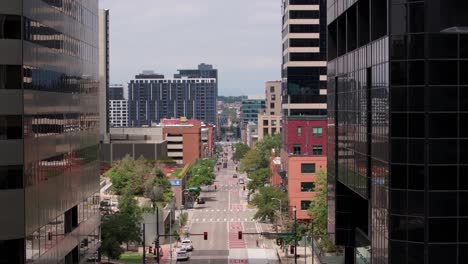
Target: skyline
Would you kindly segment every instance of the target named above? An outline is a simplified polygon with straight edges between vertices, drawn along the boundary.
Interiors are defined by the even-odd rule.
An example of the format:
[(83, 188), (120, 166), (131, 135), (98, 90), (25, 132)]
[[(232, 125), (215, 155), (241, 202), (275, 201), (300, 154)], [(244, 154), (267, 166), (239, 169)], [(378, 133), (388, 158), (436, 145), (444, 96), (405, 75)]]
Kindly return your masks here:
[[(137, 5), (121, 0), (102, 0), (99, 8), (110, 9), (110, 83), (125, 83), (144, 70), (151, 70), (169, 76), (183, 68), (196, 68), (199, 63), (212, 64), (219, 72), (219, 95), (258, 95), (263, 93), (265, 81), (281, 80), (281, 9), (281, 1), (259, 0), (254, 2), (246, 0), (233, 1), (201, 0), (183, 0), (176, 2), (141, 0)], [(206, 30), (199, 31), (201, 24)], [(254, 29), (248, 25), (255, 25)]]

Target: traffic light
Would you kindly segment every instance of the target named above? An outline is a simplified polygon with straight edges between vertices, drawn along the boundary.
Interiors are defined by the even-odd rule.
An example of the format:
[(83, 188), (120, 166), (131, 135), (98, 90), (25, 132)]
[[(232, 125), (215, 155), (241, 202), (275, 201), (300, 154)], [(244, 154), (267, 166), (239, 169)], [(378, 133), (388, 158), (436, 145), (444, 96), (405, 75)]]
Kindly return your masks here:
[(238, 239), (241, 240), (242, 240), (242, 234), (243, 236), (242, 231), (238, 231)]
[(48, 232), (48, 239), (49, 241), (52, 240), (52, 232)]
[(159, 239), (156, 239), (155, 244), (155, 248), (159, 248)]
[(208, 232), (204, 232), (203, 234), (204, 238), (204, 240), (207, 240), (208, 238)]
[(295, 246), (291, 245), (290, 248), (290, 254), (294, 254), (295, 250)]
[(152, 252), (152, 246), (149, 246), (148, 252), (151, 254)]

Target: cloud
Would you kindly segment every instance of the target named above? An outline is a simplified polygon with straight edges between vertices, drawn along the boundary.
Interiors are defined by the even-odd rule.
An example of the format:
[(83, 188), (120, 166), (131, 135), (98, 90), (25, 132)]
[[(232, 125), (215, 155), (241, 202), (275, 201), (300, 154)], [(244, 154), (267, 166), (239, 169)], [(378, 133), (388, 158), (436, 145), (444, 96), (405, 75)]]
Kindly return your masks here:
[(210, 63), (219, 69), (220, 87), (220, 94), (263, 94), (264, 81), (280, 79), (281, 57), (281, 4), (279, 0), (140, 0), (136, 1), (120, 0), (100, 0), (101, 8), (110, 9), (110, 56), (111, 82), (124, 82), (143, 69), (152, 69), (170, 76), (179, 68), (195, 67), (202, 62)]

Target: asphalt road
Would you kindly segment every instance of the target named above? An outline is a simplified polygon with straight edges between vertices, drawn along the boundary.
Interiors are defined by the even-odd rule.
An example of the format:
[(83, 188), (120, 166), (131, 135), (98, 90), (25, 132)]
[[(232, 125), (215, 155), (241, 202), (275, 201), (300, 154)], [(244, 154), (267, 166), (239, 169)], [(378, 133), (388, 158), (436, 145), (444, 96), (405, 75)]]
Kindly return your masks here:
[[(235, 169), (237, 165), (231, 160), (232, 152), (230, 147), (226, 147), (228, 163), (227, 168), (222, 168), (217, 174), (215, 184), (217, 187), (217, 191), (202, 192), (201, 197), (205, 198), (206, 202), (205, 204), (196, 205), (195, 208), (190, 210), (189, 217), (190, 234), (202, 234), (208, 231), (208, 239), (204, 240), (202, 235), (195, 235), (189, 236), (193, 243), (194, 249), (189, 260), (184, 263), (227, 263), (231, 264), (238, 263), (279, 263), (276, 258), (276, 254), (271, 245), (272, 241), (266, 240), (258, 234), (244, 234), (242, 240), (238, 240), (238, 231), (253, 233), (261, 233), (267, 226), (252, 220), (256, 210), (247, 208), (247, 191), (243, 191), (243, 185), (238, 183), (238, 179), (243, 178), (246, 183), (246, 175), (237, 173)], [(233, 178), (234, 173), (239, 174), (239, 178)]]

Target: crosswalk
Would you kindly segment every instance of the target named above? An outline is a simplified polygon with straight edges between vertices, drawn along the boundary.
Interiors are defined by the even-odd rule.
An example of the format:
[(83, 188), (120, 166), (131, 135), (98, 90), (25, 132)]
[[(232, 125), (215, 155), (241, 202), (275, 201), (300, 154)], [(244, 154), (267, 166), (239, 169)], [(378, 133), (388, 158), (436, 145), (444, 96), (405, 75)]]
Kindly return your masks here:
[(195, 218), (191, 221), (192, 223), (199, 222), (197, 223), (208, 222), (235, 222), (233, 221), (240, 222), (254, 222), (256, 221), (252, 218)]
[(241, 240), (238, 239), (238, 234), (236, 233), (229, 233), (228, 246), (229, 249), (238, 248), (245, 248), (246, 246), (246, 244), (244, 240), (243, 239)]
[(236, 207), (231, 206), (231, 209), (212, 209), (198, 210), (201, 212), (256, 212), (256, 209), (246, 209), (241, 205)]

